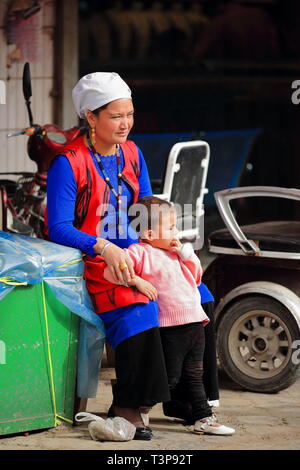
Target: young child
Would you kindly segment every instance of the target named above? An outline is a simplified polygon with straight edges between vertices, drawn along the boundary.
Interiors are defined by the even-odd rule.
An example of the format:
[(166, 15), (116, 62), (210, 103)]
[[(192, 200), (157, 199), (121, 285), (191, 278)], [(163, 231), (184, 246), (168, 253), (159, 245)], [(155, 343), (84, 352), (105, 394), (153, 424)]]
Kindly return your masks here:
[[(188, 392), (188, 399), (191, 404), (194, 424), (192, 432), (222, 435), (232, 435), (236, 430), (218, 423), (208, 403), (203, 383), (203, 358), (205, 343), (204, 326), (210, 321), (202, 308), (199, 291), (197, 287), (201, 281), (201, 263), (191, 248), (189, 252), (176, 236), (176, 214), (173, 205), (154, 196), (148, 196), (138, 200), (136, 204), (137, 209), (140, 213), (139, 221), (141, 226), (139, 243), (133, 244), (126, 250), (133, 262), (136, 276), (128, 285), (136, 288), (150, 299), (158, 302), (161, 339), (164, 352), (170, 392), (175, 388), (181, 378), (185, 383), (185, 388)], [(113, 282), (108, 267), (104, 272), (104, 276), (108, 281)]]

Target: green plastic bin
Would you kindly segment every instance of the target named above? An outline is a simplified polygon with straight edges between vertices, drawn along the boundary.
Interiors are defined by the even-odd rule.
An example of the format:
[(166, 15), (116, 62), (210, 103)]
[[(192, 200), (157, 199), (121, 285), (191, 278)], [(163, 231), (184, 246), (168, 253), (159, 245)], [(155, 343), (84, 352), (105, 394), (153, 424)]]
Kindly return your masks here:
[[(70, 423), (73, 418), (75, 391), (77, 354), (79, 324), (80, 318), (73, 313), (54, 297), (49, 287), (44, 282), (36, 285), (17, 286), (0, 301), (0, 435), (4, 435), (47, 428), (55, 427), (60, 419), (64, 418)], [(46, 309), (45, 317), (44, 298)], [(45, 296), (43, 298), (43, 285)]]

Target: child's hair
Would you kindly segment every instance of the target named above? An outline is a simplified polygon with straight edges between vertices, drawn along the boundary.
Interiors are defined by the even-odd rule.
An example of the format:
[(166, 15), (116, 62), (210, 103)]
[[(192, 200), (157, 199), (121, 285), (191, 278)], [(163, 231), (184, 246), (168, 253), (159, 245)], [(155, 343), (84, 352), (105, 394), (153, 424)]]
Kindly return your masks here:
[[(144, 231), (147, 230), (155, 229), (159, 223), (161, 223), (163, 216), (166, 212), (164, 211), (170, 211), (171, 207), (173, 210), (174, 208), (173, 204), (167, 201), (163, 200), (156, 196), (144, 196), (146, 197), (139, 198), (137, 202), (130, 208), (130, 212), (129, 216), (131, 220), (131, 224), (134, 220), (138, 220), (138, 224), (140, 225), (140, 237)], [(137, 215), (137, 211), (139, 214), (138, 219), (136, 219)]]

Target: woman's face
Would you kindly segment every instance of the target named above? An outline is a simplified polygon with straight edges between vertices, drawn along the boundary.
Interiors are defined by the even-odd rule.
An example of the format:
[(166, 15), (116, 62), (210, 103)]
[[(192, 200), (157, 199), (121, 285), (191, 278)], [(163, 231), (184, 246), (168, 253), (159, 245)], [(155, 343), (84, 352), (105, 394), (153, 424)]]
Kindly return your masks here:
[(97, 117), (91, 111), (88, 116), (89, 124), (96, 129), (95, 130), (96, 142), (103, 143), (108, 145), (121, 144), (125, 142), (132, 127), (134, 122), (134, 111), (133, 104), (131, 99), (118, 99), (108, 104), (106, 108), (100, 111)]

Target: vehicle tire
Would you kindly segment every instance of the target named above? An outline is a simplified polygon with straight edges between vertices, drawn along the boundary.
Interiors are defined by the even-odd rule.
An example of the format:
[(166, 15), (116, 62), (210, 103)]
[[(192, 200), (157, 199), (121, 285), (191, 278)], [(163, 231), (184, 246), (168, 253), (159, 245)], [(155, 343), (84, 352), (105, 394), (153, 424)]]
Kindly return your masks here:
[(297, 371), (300, 361), (300, 355), (299, 350), (300, 342), (293, 342), (300, 339), (299, 328), (295, 319), (288, 309), (278, 301), (270, 297), (261, 295), (252, 295), (237, 300), (229, 306), (220, 321), (217, 331), (217, 344), (220, 362), (222, 367), (231, 379), (242, 387), (251, 391), (267, 393), (274, 393), (284, 389), (293, 384), (297, 377)]

